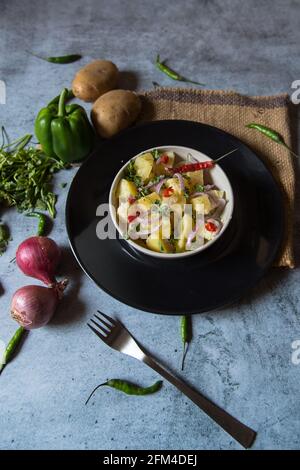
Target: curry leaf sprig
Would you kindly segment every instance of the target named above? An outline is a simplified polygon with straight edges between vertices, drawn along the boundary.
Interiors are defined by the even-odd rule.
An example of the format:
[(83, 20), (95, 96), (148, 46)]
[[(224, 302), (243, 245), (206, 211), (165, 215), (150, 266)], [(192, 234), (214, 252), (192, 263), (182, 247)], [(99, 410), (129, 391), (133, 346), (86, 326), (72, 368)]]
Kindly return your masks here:
[(132, 160), (131, 160), (126, 168), (125, 173), (125, 177), (128, 181), (132, 181), (133, 182), (138, 186), (142, 185), (141, 184), (141, 178), (136, 174), (136, 170), (134, 165), (134, 161)]
[(25, 148), (29, 141), (29, 135), (24, 138), (17, 141), (18, 145), (12, 148), (11, 144), (4, 146), (0, 149), (0, 202), (4, 203), (9, 206), (16, 206), (20, 212), (33, 209), (47, 210), (51, 217), (55, 217), (56, 196), (51, 190), (51, 181), (54, 173), (63, 168), (65, 164), (45, 155), (43, 151), (34, 147)]
[(294, 156), (298, 158), (300, 158), (285, 142), (283, 137), (276, 131), (264, 125), (257, 123), (252, 122), (248, 124), (245, 126), (251, 129), (255, 129), (260, 132), (267, 137), (277, 143), (283, 146)]

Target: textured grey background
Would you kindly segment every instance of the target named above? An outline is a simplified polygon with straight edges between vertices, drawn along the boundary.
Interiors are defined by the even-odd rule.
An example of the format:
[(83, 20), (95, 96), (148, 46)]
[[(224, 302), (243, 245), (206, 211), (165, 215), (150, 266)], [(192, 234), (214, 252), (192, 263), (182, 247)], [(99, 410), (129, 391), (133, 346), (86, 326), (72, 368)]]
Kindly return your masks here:
[[(186, 75), (204, 82), (211, 88), (233, 89), (247, 94), (268, 94), (291, 91), (291, 81), (300, 79), (299, 36), (300, 1), (223, 1), (140, 1), (102, 0), (42, 1), (0, 0), (0, 78), (7, 84), (7, 105), (0, 105), (0, 125), (4, 124), (12, 138), (32, 130), (35, 115), (38, 109), (70, 82), (78, 67), (96, 57), (114, 60), (123, 72), (123, 86), (139, 89), (151, 89), (153, 80), (165, 85), (174, 85), (154, 68), (153, 61), (158, 51)], [(128, 397), (111, 390), (101, 390), (86, 408), (84, 402), (92, 387), (108, 378), (115, 377), (130, 379), (146, 385), (157, 379), (156, 375), (141, 364), (106, 348), (85, 326), (86, 319), (98, 308), (120, 317), (145, 345), (178, 372), (181, 349), (178, 318), (147, 314), (124, 306), (100, 290), (82, 274), (69, 252), (64, 223), (64, 205), (68, 188), (61, 190), (59, 183), (70, 182), (76, 170), (60, 173), (56, 180), (59, 194), (58, 215), (51, 236), (66, 248), (61, 274), (70, 276), (71, 286), (51, 325), (30, 333), (19, 355), (6, 369), (0, 379), (0, 449), (145, 449), (239, 449), (238, 445), (167, 382), (159, 395), (146, 397)], [(182, 376), (234, 415), (258, 431), (255, 449), (299, 448), (300, 420), (299, 394), (300, 367), (291, 363), (291, 341), (300, 339), (299, 314), (300, 301), (299, 270), (274, 269), (253, 292), (233, 307), (207, 315), (193, 317), (194, 337)], [(11, 226), (13, 241), (0, 261), (1, 293), (0, 338), (7, 341), (16, 328), (9, 316), (10, 299), (16, 288), (32, 282), (20, 273), (14, 264), (9, 263), (19, 242), (35, 230), (35, 222), (9, 210), (1, 218)], [(46, 55), (81, 52), (85, 58), (79, 63), (61, 66), (43, 62), (27, 54), (26, 50)]]

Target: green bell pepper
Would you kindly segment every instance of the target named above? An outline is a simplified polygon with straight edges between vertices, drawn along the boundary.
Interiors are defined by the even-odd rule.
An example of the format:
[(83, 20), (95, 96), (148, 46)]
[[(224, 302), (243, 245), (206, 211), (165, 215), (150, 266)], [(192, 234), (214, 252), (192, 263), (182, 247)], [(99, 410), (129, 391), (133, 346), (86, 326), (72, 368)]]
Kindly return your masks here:
[(76, 104), (66, 105), (66, 99), (70, 97), (69, 89), (64, 89), (61, 93), (59, 100), (55, 99), (50, 102), (47, 107), (41, 109), (35, 121), (35, 133), (45, 153), (51, 157), (58, 158), (64, 162), (69, 163), (81, 161), (89, 154), (92, 149), (94, 141), (94, 133), (84, 108)]

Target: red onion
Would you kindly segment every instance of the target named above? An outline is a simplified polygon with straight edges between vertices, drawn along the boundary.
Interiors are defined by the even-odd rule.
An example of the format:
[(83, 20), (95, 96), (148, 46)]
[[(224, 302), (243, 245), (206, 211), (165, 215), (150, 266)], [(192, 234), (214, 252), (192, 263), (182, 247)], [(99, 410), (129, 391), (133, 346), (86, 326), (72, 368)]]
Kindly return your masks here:
[(160, 191), (162, 186), (164, 183), (166, 179), (167, 178), (164, 178), (160, 180), (157, 184), (152, 186), (154, 190), (158, 195)]
[(187, 156), (187, 161), (190, 163), (196, 163), (199, 161), (190, 153), (188, 153)]
[(193, 193), (190, 197), (191, 198), (205, 194), (204, 192), (197, 192)]
[(188, 235), (186, 245), (186, 250), (191, 250), (192, 248), (192, 242), (193, 240), (196, 236), (199, 230), (199, 226), (196, 226), (194, 230), (191, 231)]
[(49, 322), (53, 315), (63, 291), (66, 287), (67, 281), (63, 281), (56, 284), (55, 287), (46, 287), (34, 285), (25, 286), (16, 291), (13, 297), (11, 307), (11, 315), (13, 319), (17, 321), (20, 325), (29, 330), (41, 327), (45, 325)]
[(211, 191), (209, 190), (215, 189), (215, 185), (213, 184), (208, 184), (204, 186), (204, 192)]
[(186, 190), (185, 189), (184, 179), (183, 178), (181, 174), (179, 173), (175, 173), (174, 176), (176, 176), (178, 179), (180, 184), (181, 190), (182, 191)]
[(60, 249), (52, 239), (41, 236), (35, 236), (27, 239), (20, 244), (17, 250), (16, 259), (17, 264), (23, 273), (28, 276), (38, 279), (47, 285), (52, 286), (56, 283), (55, 272), (59, 262), (61, 253)]

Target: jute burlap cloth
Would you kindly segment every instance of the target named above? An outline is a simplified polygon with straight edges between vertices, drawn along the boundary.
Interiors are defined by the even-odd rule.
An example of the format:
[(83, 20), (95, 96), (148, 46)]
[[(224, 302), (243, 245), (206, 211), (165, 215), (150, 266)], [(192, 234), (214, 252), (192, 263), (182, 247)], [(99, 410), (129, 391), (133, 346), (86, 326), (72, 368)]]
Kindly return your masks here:
[(283, 244), (275, 265), (294, 268), (293, 239), (293, 212), (295, 188), (295, 178), (293, 158), (285, 148), (260, 134), (260, 132), (246, 128), (245, 125), (251, 122), (258, 122), (279, 131), (288, 145), (292, 147), (289, 98), (286, 94), (272, 96), (256, 97), (244, 96), (232, 91), (212, 90), (200, 90), (185, 88), (157, 88), (152, 91), (140, 93), (143, 103), (143, 110), (139, 121), (145, 121), (169, 119), (179, 119), (195, 121), (209, 124), (222, 129), (236, 136), (252, 148), (265, 162), (280, 186), (283, 193), (285, 208), (285, 235)]

